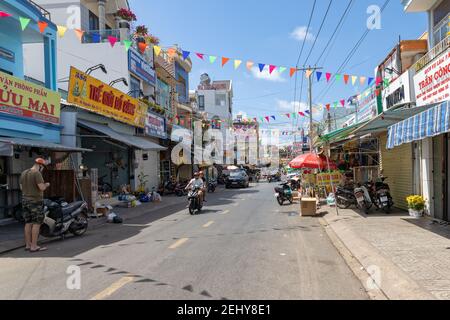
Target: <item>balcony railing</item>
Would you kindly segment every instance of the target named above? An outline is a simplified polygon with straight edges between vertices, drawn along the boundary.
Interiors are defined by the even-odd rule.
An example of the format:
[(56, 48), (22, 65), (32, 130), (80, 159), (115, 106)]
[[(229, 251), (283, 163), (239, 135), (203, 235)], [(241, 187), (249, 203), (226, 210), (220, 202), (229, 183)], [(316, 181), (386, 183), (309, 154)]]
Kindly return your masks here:
[(43, 16), (49, 20), (51, 21), (51, 16), (50, 12), (40, 6), (31, 0), (27, 0), (28, 2), (41, 12), (42, 16)]
[(128, 40), (130, 39), (129, 34), (128, 32), (126, 36), (123, 36), (123, 34), (122, 29), (108, 29), (102, 31), (98, 30), (94, 30), (86, 31), (83, 35), (82, 43), (100, 43), (109, 42), (108, 37), (110, 36), (114, 37), (118, 39), (118, 41)]
[(424, 56), (416, 62), (413, 66), (413, 67), (417, 73), (418, 72), (428, 65), (430, 62), (450, 47), (450, 36), (447, 36), (444, 40), (439, 43), (433, 48)]

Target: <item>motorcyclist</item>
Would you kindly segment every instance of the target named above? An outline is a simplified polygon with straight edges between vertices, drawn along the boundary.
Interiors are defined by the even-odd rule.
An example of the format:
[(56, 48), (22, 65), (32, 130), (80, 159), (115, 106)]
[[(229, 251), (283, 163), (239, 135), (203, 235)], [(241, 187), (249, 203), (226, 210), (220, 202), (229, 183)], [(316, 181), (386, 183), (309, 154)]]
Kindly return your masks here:
[(192, 179), (191, 180), (186, 187), (186, 190), (191, 190), (196, 187), (199, 188), (199, 189), (198, 195), (201, 206), (203, 204), (204, 184), (203, 180), (200, 178), (200, 174), (197, 172), (194, 173), (194, 178)]

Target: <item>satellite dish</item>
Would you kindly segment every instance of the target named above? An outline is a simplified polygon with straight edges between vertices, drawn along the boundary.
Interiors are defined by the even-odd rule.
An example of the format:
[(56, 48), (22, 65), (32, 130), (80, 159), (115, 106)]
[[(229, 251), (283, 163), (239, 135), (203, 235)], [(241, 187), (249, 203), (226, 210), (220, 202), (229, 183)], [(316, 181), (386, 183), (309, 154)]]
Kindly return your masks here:
[(202, 85), (210, 85), (211, 81), (211, 80), (208, 74), (206, 73), (205, 73), (200, 76), (200, 81)]

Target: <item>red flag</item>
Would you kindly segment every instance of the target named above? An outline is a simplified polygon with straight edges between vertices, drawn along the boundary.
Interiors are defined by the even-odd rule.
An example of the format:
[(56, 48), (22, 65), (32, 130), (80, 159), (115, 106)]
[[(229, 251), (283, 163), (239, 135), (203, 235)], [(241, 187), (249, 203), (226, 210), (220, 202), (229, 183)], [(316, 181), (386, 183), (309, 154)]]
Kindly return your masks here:
[(290, 77), (291, 77), (298, 71), (297, 68), (290, 68)]
[(305, 117), (305, 113), (301, 112), (298, 112), (299, 115)]
[(272, 74), (272, 73), (276, 68), (276, 66), (272, 65), (270, 65), (269, 68), (269, 73)]
[(331, 111), (330, 110), (331, 105), (329, 104), (327, 104), (326, 107), (327, 111)]
[(289, 119), (290, 117), (290, 113), (287, 113), (286, 115)]
[(268, 121), (266, 122), (270, 122), (270, 120), (269, 116), (267, 116), (264, 118)]
[(11, 17), (12, 15), (6, 12), (2, 11), (0, 11), (0, 18), (4, 18)]
[(326, 73), (326, 78), (328, 83), (329, 82), (331, 78), (331, 73)]
[(382, 78), (381, 77), (377, 77), (376, 80), (376, 85), (377, 85), (381, 84), (382, 80)]
[(48, 23), (43, 21), (39, 21), (38, 24), (38, 28), (39, 26), (40, 33), (44, 33), (44, 32), (48, 25)]
[(204, 60), (204, 54), (198, 53), (195, 54), (202, 60)]
[(108, 40), (113, 48), (114, 46), (117, 42), (118, 40), (117, 38), (112, 36), (108, 36)]
[(340, 102), (343, 107), (345, 107), (345, 100), (341, 100)]
[(345, 84), (348, 84), (349, 78), (351, 76), (347, 75), (344, 75), (344, 80)]
[(231, 58), (222, 57), (222, 68), (227, 62), (228, 64), (228, 62), (230, 59)]
[(148, 47), (147, 43), (143, 42), (141, 42), (137, 45), (139, 46), (139, 50), (140, 50), (142, 54), (144, 54), (146, 49), (147, 49), (147, 45)]

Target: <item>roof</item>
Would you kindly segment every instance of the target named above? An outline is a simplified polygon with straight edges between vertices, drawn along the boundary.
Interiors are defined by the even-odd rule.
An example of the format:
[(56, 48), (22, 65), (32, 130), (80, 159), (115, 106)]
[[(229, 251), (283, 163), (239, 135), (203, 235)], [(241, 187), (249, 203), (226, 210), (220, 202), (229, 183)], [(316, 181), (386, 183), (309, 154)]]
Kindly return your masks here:
[(38, 148), (47, 149), (55, 151), (68, 152), (89, 152), (93, 150), (87, 149), (67, 146), (50, 142), (45, 141), (35, 140), (20, 138), (0, 137), (0, 142), (8, 143), (14, 145), (21, 146), (25, 146)]
[(324, 135), (320, 138), (321, 142), (330, 142), (328, 143), (334, 142), (338, 142), (342, 140), (347, 139), (349, 134), (362, 125), (363, 125), (368, 122), (362, 122), (364, 123), (359, 123), (343, 128), (336, 130), (325, 135)]
[(89, 129), (99, 132), (105, 135), (105, 139), (107, 137), (133, 147), (144, 150), (149, 151), (163, 151), (167, 149), (145, 138), (126, 134), (120, 133), (112, 129), (106, 125), (92, 122), (84, 120), (77, 120), (78, 124)]

